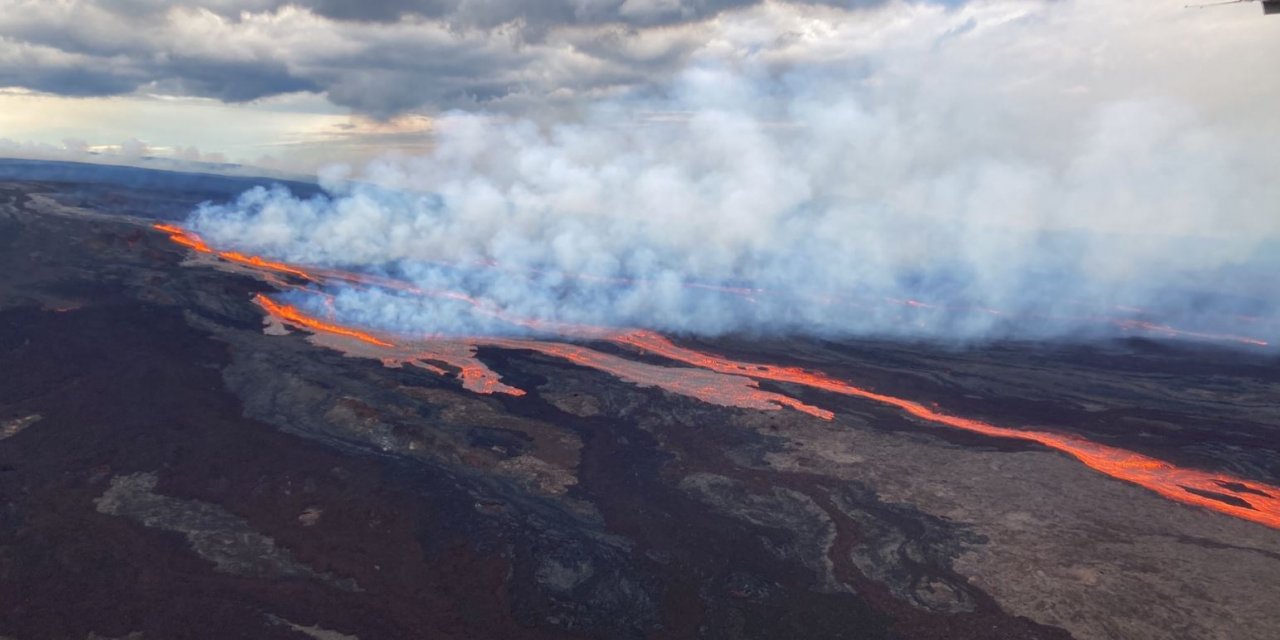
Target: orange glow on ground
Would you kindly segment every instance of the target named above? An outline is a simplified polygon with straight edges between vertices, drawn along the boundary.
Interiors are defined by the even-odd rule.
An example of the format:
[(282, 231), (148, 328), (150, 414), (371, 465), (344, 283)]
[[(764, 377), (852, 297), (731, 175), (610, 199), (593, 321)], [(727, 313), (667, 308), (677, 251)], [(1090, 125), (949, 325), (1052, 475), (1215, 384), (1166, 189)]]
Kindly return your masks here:
[(200, 253), (210, 254), (227, 261), (258, 269), (291, 275), (315, 282), (316, 277), (304, 270), (281, 262), (267, 260), (257, 256), (250, 256), (238, 252), (214, 250), (197, 234), (173, 225), (163, 224), (154, 224), (153, 228), (168, 234), (171, 241), (194, 250)]
[[(425, 291), (402, 281), (329, 270), (310, 271), (257, 257), (212, 250), (200, 237), (173, 225), (153, 225), (177, 244), (252, 268), (294, 275), (319, 283), (329, 279), (394, 288), (411, 293), (455, 299), (520, 326), (552, 330), (583, 338), (601, 339), (695, 367), (677, 368), (638, 362), (575, 345), (547, 341), (495, 338), (421, 340), (398, 344), (392, 339), (312, 317), (290, 305), (280, 304), (261, 294), (254, 300), (272, 318), (322, 335), (347, 339), (378, 351), (359, 354), (380, 358), (388, 365), (412, 364), (437, 374), (445, 371), (434, 362), (455, 368), (464, 387), (477, 393), (523, 395), (526, 391), (501, 383), (500, 376), (474, 357), (478, 346), (533, 351), (607, 373), (640, 386), (656, 387), (719, 405), (768, 410), (789, 407), (827, 421), (835, 414), (785, 395), (759, 389), (757, 380), (767, 380), (878, 402), (930, 423), (994, 437), (1033, 442), (1070, 455), (1102, 474), (1141, 486), (1169, 499), (1280, 529), (1280, 488), (1228, 475), (1181, 468), (1160, 460), (1071, 435), (1004, 427), (978, 420), (948, 415), (918, 402), (875, 392), (802, 368), (746, 363), (680, 346), (657, 333), (641, 330), (618, 333), (604, 328), (552, 324), (512, 317), (496, 306), (461, 293), (446, 291)], [(1163, 334), (1238, 340), (1265, 346), (1265, 342), (1246, 338), (1191, 333), (1149, 323), (1135, 322), (1131, 328)], [(925, 305), (916, 301), (902, 301), (910, 306)]]
[(195, 234), (173, 225), (163, 224), (158, 223), (151, 226), (155, 229), (161, 231), (169, 235), (169, 239), (175, 243), (189, 248), (201, 253), (215, 253), (201, 238)]
[(224, 260), (244, 265), (296, 276), (308, 280), (315, 280), (314, 276), (303, 270), (279, 262), (269, 261), (256, 256), (250, 256), (235, 252), (218, 252), (217, 255)]
[[(1077, 436), (996, 426), (986, 422), (944, 414), (917, 402), (875, 392), (799, 368), (744, 363), (679, 346), (662, 336), (648, 331), (635, 331), (613, 337), (615, 342), (677, 361), (716, 371), (799, 385), (819, 390), (866, 399), (895, 407), (925, 421), (990, 436), (1033, 442), (1069, 454), (1088, 466), (1109, 476), (1139, 485), (1174, 501), (1195, 505), (1275, 528), (1280, 529), (1280, 488), (1253, 482), (1232, 476), (1176, 467), (1172, 464), (1129, 451), (1092, 442)], [(1194, 491), (1225, 495), (1248, 506), (1236, 505), (1199, 494)], [(1249, 490), (1246, 496), (1229, 490), (1228, 485), (1241, 485)]]
[(348, 337), (373, 345), (384, 347), (394, 347), (392, 343), (380, 339), (368, 333), (313, 318), (303, 313), (291, 305), (280, 304), (261, 294), (257, 294), (253, 301), (260, 306), (270, 315), (284, 322), (318, 332)]
[(642, 387), (656, 387), (677, 394), (695, 398), (711, 404), (749, 409), (772, 410), (788, 407), (825, 420), (831, 420), (835, 415), (830, 411), (809, 405), (788, 396), (759, 389), (757, 381), (741, 375), (729, 374), (702, 369), (672, 368), (630, 360), (581, 346), (547, 341), (484, 338), (475, 340), (480, 344), (513, 350), (529, 350), (570, 362), (579, 366), (604, 372)]
[(1214, 341), (1227, 341), (1262, 347), (1268, 347), (1269, 343), (1263, 340), (1242, 336), (1187, 331), (1164, 325), (1136, 320), (1115, 320), (1114, 324), (1123, 329), (1140, 331), (1172, 337), (1188, 337)]
[(436, 340), (397, 346), (395, 354), (383, 356), (382, 361), (387, 364), (403, 363), (412, 365), (442, 376), (448, 375), (448, 371), (434, 363), (438, 363), (457, 370), (456, 376), (463, 388), (476, 393), (485, 394), (497, 393), (519, 397), (527, 394), (525, 390), (503, 383), (499, 374), (491, 369), (476, 356), (477, 345), (464, 340)]
[[(424, 290), (411, 283), (382, 276), (355, 273), (332, 269), (308, 269), (237, 252), (213, 250), (199, 235), (175, 225), (156, 223), (152, 227), (169, 235), (172, 241), (201, 253), (211, 254), (229, 262), (290, 275), (318, 283), (331, 280), (382, 287), (412, 294), (453, 299), (470, 304), (478, 312), (515, 325), (542, 331), (572, 335), (590, 334), (595, 328), (514, 317), (493, 305), (458, 292), (443, 290)], [(1078, 317), (1073, 320), (1111, 324), (1124, 330), (1174, 338), (1191, 338), (1220, 342), (1229, 342), (1256, 347), (1270, 347), (1270, 342), (1246, 336), (1191, 331), (1141, 320), (1100, 317)], [(756, 302), (756, 296), (769, 294), (767, 289), (726, 286), (695, 282), (682, 283), (685, 288), (708, 290), (740, 297), (750, 302)], [(641, 281), (632, 278), (608, 277), (566, 273), (559, 273), (565, 278), (610, 284), (634, 285)], [(912, 299), (884, 298), (885, 303), (916, 309), (937, 310), (957, 309)], [(490, 261), (475, 266), (511, 272), (540, 274), (546, 272), (530, 268), (504, 267)], [(813, 300), (821, 304), (865, 307), (848, 299), (814, 296)], [(1006, 315), (1002, 310), (985, 307), (960, 308), (992, 315)], [(1144, 314), (1144, 309), (1117, 305), (1118, 310)], [(1257, 318), (1235, 317), (1239, 320), (1258, 322)]]
[[(380, 336), (313, 317), (291, 305), (281, 304), (260, 293), (253, 300), (271, 317), (281, 322), (315, 333), (319, 343), (354, 355), (377, 358), (387, 366), (413, 365), (439, 375), (447, 375), (447, 371), (434, 363), (439, 363), (458, 369), (457, 377), (465, 389), (482, 394), (502, 393), (515, 396), (525, 395), (525, 391), (502, 383), (500, 376), (475, 357), (475, 345), (456, 340), (432, 342), (428, 345), (412, 345), (405, 347), (393, 342), (392, 338)], [(361, 348), (333, 341), (334, 337), (354, 340)], [(364, 351), (369, 346), (380, 348), (375, 351)]]
[[(261, 293), (254, 300), (270, 316), (282, 322), (320, 334), (353, 339), (366, 345), (381, 347), (385, 350), (364, 355), (376, 357), (389, 366), (408, 364), (439, 374), (446, 373), (436, 362), (455, 369), (464, 389), (483, 394), (501, 393), (514, 396), (524, 396), (526, 391), (501, 382), (500, 376), (486, 366), (474, 355), (478, 346), (531, 351), (604, 372), (641, 387), (654, 387), (714, 404), (748, 409), (773, 410), (789, 407), (828, 421), (835, 416), (830, 411), (809, 405), (788, 396), (759, 389), (757, 381), (744, 376), (697, 369), (664, 367), (630, 360), (577, 345), (536, 340), (497, 338), (483, 338), (408, 340), (383, 337), (309, 316), (295, 307), (275, 302)], [(330, 344), (341, 349), (342, 345)]]

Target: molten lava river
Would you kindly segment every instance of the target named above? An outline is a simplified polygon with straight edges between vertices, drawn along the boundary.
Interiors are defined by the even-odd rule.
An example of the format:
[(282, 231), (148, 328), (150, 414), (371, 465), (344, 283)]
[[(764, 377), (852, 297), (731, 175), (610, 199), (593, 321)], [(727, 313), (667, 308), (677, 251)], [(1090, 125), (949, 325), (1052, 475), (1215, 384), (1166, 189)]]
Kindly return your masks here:
[[(947, 414), (919, 401), (879, 393), (805, 369), (744, 362), (684, 347), (655, 332), (550, 324), (510, 316), (501, 309), (459, 292), (421, 289), (404, 281), (340, 271), (292, 265), (214, 248), (192, 232), (173, 225), (156, 224), (153, 228), (167, 234), (173, 242), (230, 266), (253, 272), (280, 288), (325, 296), (316, 286), (331, 282), (387, 288), (414, 295), (441, 297), (472, 305), (476, 312), (507, 322), (572, 339), (608, 342), (626, 350), (660, 357), (683, 366), (666, 366), (637, 361), (564, 341), (491, 337), (441, 337), (409, 338), (342, 325), (332, 318), (321, 318), (262, 294), (254, 300), (271, 322), (312, 332), (315, 343), (355, 355), (379, 359), (388, 366), (416, 366), (437, 375), (454, 375), (464, 388), (477, 393), (522, 396), (526, 391), (503, 383), (500, 376), (475, 356), (478, 347), (530, 351), (607, 373), (637, 386), (655, 387), (717, 405), (762, 410), (794, 409), (821, 420), (834, 420), (834, 412), (758, 386), (761, 380), (869, 401), (897, 409), (925, 423), (995, 437), (1035, 443), (1074, 457), (1086, 466), (1111, 477), (1141, 486), (1173, 501), (1204, 508), (1280, 530), (1280, 488), (1229, 475), (1181, 467), (1137, 453), (1091, 441), (1074, 435), (1002, 426)], [(1159, 325), (1127, 327), (1175, 336), (1177, 330)], [(1208, 496), (1223, 495), (1224, 489), (1231, 491), (1230, 502)]]

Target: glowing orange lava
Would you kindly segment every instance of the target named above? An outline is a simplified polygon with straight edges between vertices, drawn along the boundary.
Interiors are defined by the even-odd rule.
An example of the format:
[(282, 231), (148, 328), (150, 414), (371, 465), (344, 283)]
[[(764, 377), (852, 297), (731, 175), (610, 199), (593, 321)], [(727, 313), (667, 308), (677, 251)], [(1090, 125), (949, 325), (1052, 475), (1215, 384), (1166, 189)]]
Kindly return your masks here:
[[(260, 293), (254, 300), (271, 317), (283, 323), (311, 331), (318, 344), (341, 350), (351, 355), (375, 358), (387, 366), (397, 367), (406, 364), (418, 367), (439, 375), (447, 375), (447, 371), (434, 363), (440, 363), (458, 370), (457, 376), (465, 389), (482, 394), (501, 393), (516, 396), (525, 395), (524, 390), (502, 383), (500, 376), (475, 357), (475, 345), (460, 340), (441, 340), (420, 344), (400, 345), (385, 337), (315, 318), (291, 305), (281, 304)], [(333, 342), (334, 337), (350, 339), (355, 343)], [(377, 351), (365, 351), (370, 346), (377, 347)]]
[(316, 277), (303, 269), (280, 262), (267, 260), (257, 256), (250, 256), (242, 253), (229, 251), (218, 251), (211, 248), (199, 235), (176, 226), (164, 224), (154, 224), (153, 228), (169, 234), (170, 240), (180, 245), (185, 246), (201, 253), (210, 254), (227, 261), (258, 269), (291, 275), (308, 280), (316, 281)]
[(464, 389), (481, 394), (493, 394), (497, 393), (519, 397), (526, 395), (526, 391), (502, 382), (501, 376), (486, 365), (476, 356), (477, 345), (464, 340), (434, 340), (432, 341), (399, 346), (398, 351), (407, 355), (392, 355), (381, 358), (385, 364), (404, 363), (413, 365), (443, 376), (448, 371), (432, 363), (440, 363), (457, 370), (457, 377)]
[(270, 315), (292, 324), (319, 332), (343, 336), (355, 339), (368, 344), (385, 347), (394, 347), (392, 343), (382, 340), (368, 333), (313, 318), (303, 313), (291, 305), (280, 304), (261, 294), (255, 296), (254, 301)]
[(481, 344), (513, 350), (528, 350), (568, 361), (580, 366), (605, 372), (625, 381), (644, 387), (655, 387), (713, 404), (751, 409), (775, 410), (785, 406), (825, 420), (834, 419), (834, 413), (802, 402), (788, 396), (759, 389), (757, 382), (745, 376), (704, 370), (666, 367), (630, 360), (577, 345), (543, 341), (486, 338), (477, 340)]
[[(422, 295), (437, 295), (459, 300), (518, 325), (557, 330), (566, 335), (607, 340), (623, 346), (693, 366), (692, 370), (638, 362), (575, 345), (547, 341), (495, 338), (420, 340), (398, 345), (393, 339), (311, 317), (294, 307), (258, 294), (254, 300), (272, 318), (322, 335), (353, 340), (353, 344), (379, 348), (367, 354), (393, 366), (410, 363), (436, 373), (445, 372), (435, 361), (457, 369), (464, 387), (475, 392), (524, 395), (524, 391), (502, 383), (499, 376), (474, 357), (477, 346), (532, 351), (605, 372), (638, 385), (657, 387), (719, 405), (771, 410), (786, 406), (829, 421), (835, 414), (788, 396), (760, 389), (756, 380), (768, 380), (872, 401), (896, 408), (924, 421), (987, 436), (1033, 442), (1067, 454), (1100, 473), (1144, 487), (1171, 500), (1209, 509), (1280, 530), (1280, 488), (1232, 476), (1177, 467), (1161, 460), (1065, 434), (1008, 428), (978, 420), (949, 415), (914, 401), (861, 388), (822, 374), (794, 367), (746, 363), (680, 346), (654, 332), (641, 330), (618, 333), (603, 328), (548, 324), (509, 316), (500, 308), (458, 292), (424, 290), (400, 281), (329, 270), (308, 270), (255, 257), (213, 250), (196, 235), (174, 226), (157, 224), (155, 228), (168, 234), (175, 243), (252, 268), (298, 276), (317, 283), (330, 279), (359, 284), (390, 287)], [(1148, 323), (1136, 323), (1132, 328), (1161, 333), (1208, 337)], [(1265, 346), (1265, 341), (1227, 336)], [(925, 306), (917, 301), (901, 301), (911, 306)]]
[(189, 248), (201, 253), (214, 253), (213, 249), (208, 246), (199, 236), (174, 225), (162, 224), (157, 223), (153, 225), (154, 229), (167, 233), (171, 241), (175, 243)]
[(1219, 334), (1189, 331), (1155, 323), (1136, 320), (1116, 320), (1112, 323), (1123, 329), (1130, 330), (1135, 330), (1172, 337), (1189, 337), (1215, 341), (1227, 341), (1262, 347), (1270, 346), (1267, 341), (1249, 337), (1226, 334)]
[[(1092, 442), (1077, 436), (1002, 427), (982, 421), (943, 414), (920, 403), (860, 388), (824, 375), (797, 368), (743, 363), (676, 345), (664, 337), (649, 331), (635, 331), (613, 337), (615, 342), (677, 361), (716, 371), (799, 385), (839, 394), (867, 399), (898, 408), (922, 420), (989, 436), (1034, 442), (1071, 455), (1090, 467), (1107, 475), (1139, 485), (1172, 500), (1199, 506), (1275, 528), (1280, 529), (1280, 488), (1261, 484), (1232, 476), (1176, 467), (1172, 464), (1129, 451)], [(1247, 496), (1229, 490), (1232, 485), (1248, 488)], [(1203, 493), (1228, 496), (1232, 502), (1215, 499)]]
[[(376, 357), (389, 366), (408, 364), (442, 375), (446, 371), (433, 363), (440, 363), (458, 370), (458, 377), (464, 388), (482, 394), (501, 393), (514, 396), (526, 395), (524, 390), (503, 383), (498, 375), (476, 358), (476, 348), (486, 346), (512, 350), (526, 350), (565, 360), (577, 365), (602, 371), (642, 387), (656, 387), (713, 404), (750, 409), (773, 410), (789, 407), (829, 421), (834, 417), (833, 413), (784, 395), (759, 389), (756, 381), (747, 377), (698, 369), (671, 368), (634, 361), (575, 345), (535, 340), (503, 338), (482, 338), (415, 340), (396, 341), (312, 317), (292, 306), (279, 303), (262, 294), (254, 299), (270, 316), (283, 322), (321, 334), (349, 338), (388, 350), (363, 355)], [(343, 345), (330, 345), (341, 349)]]
[[(153, 228), (167, 233), (172, 241), (201, 253), (211, 254), (229, 262), (290, 275), (317, 283), (333, 280), (355, 284), (372, 285), (412, 294), (453, 299), (470, 304), (478, 312), (518, 326), (549, 332), (577, 335), (591, 332), (594, 328), (553, 323), (512, 316), (493, 305), (458, 292), (443, 290), (424, 290), (411, 283), (382, 276), (355, 273), (332, 269), (309, 269), (235, 252), (213, 250), (198, 234), (170, 224), (152, 224)], [(1102, 317), (1061, 317), (1045, 315), (1045, 319), (1086, 321), (1109, 324), (1126, 330), (1174, 338), (1191, 338), (1220, 342), (1229, 342), (1256, 347), (1270, 347), (1270, 342), (1246, 336), (1191, 331), (1140, 320)], [(977, 311), (991, 315), (1007, 315), (1002, 310), (985, 307), (952, 307), (915, 300), (884, 297), (884, 302), (908, 308), (927, 310)], [(707, 290), (737, 296), (754, 303), (757, 295), (770, 293), (767, 289), (718, 285), (698, 282), (686, 282), (681, 285), (686, 288)], [(634, 285), (641, 281), (631, 278), (595, 276), (582, 274), (558, 273), (563, 278), (613, 284)], [(493, 261), (486, 261), (476, 266), (516, 273), (544, 274), (543, 270), (503, 266)], [(815, 302), (828, 305), (838, 304), (855, 307), (866, 306), (848, 299), (819, 296), (808, 296)], [(1119, 310), (1135, 313), (1146, 313), (1141, 308), (1117, 305)]]

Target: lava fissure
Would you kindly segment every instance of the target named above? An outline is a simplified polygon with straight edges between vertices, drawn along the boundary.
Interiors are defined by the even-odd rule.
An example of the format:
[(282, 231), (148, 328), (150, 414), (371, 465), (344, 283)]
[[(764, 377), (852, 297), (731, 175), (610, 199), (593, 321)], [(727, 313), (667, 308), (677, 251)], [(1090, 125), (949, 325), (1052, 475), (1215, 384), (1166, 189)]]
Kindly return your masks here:
[(277, 303), (265, 295), (257, 294), (253, 300), (269, 314), (295, 325), (319, 332), (348, 337), (376, 346), (387, 347), (394, 347), (394, 344), (376, 337), (371, 334), (320, 320), (307, 315), (291, 305)]
[[(513, 325), (545, 332), (578, 335), (599, 330), (593, 327), (517, 317), (490, 303), (459, 292), (437, 289), (425, 290), (412, 283), (387, 277), (323, 268), (305, 268), (232, 251), (218, 251), (209, 246), (198, 234), (171, 224), (154, 224), (153, 228), (169, 234), (172, 241), (201, 253), (210, 254), (229, 262), (289, 275), (317, 284), (332, 280), (353, 284), (374, 286), (410, 294), (451, 299), (469, 304), (477, 312)], [(1192, 331), (1136, 318), (1117, 318), (1101, 316), (1059, 316), (1033, 314), (1029, 316), (1052, 320), (1072, 320), (1113, 326), (1123, 331), (1175, 338), (1188, 338), (1265, 348), (1272, 346), (1265, 340), (1241, 335)], [(982, 306), (962, 306), (931, 303), (913, 299), (886, 297), (880, 302), (912, 309), (934, 311), (976, 311), (990, 315), (1005, 316), (1007, 312)], [(737, 296), (754, 304), (757, 296), (770, 294), (766, 288), (739, 287), (688, 281), (680, 284), (685, 288), (698, 289)], [(557, 276), (578, 280), (608, 284), (633, 285), (642, 281), (632, 278), (596, 276), (558, 272)], [(859, 309), (868, 306), (846, 298), (829, 296), (807, 295), (808, 299), (819, 304), (832, 305), (839, 304)], [(531, 268), (514, 268), (489, 262), (473, 266), (518, 274), (543, 274), (547, 272)], [(1117, 310), (1138, 314), (1147, 314), (1146, 310), (1135, 307), (1117, 306)], [(1256, 322), (1259, 318), (1242, 318)]]
[[(1227, 475), (1177, 467), (1169, 463), (1133, 452), (1092, 442), (1078, 436), (1003, 427), (978, 420), (947, 415), (917, 402), (875, 392), (799, 368), (743, 363), (676, 345), (664, 337), (649, 331), (634, 331), (612, 338), (618, 343), (674, 360), (721, 372), (733, 372), (758, 378), (790, 383), (848, 396), (863, 398), (894, 407), (925, 421), (990, 436), (1034, 442), (1070, 455), (1091, 468), (1112, 477), (1139, 485), (1172, 500), (1204, 507), (1243, 519), (1280, 529), (1280, 500), (1269, 494), (1280, 494), (1280, 489), (1267, 486), (1265, 490), (1254, 488), (1263, 485)], [(1252, 501), (1241, 498), (1243, 505), (1232, 504), (1196, 493), (1189, 493), (1186, 488), (1213, 493), (1223, 482), (1252, 488), (1257, 496)]]
[[(502, 383), (500, 376), (475, 357), (477, 346), (532, 351), (607, 373), (642, 387), (655, 387), (715, 404), (751, 409), (776, 410), (786, 407), (829, 421), (836, 414), (783, 394), (762, 390), (757, 380), (791, 384), (825, 392), (864, 399), (895, 408), (929, 423), (990, 436), (1036, 443), (1071, 456), (1098, 472), (1145, 488), (1167, 498), (1280, 530), (1280, 488), (1227, 475), (1177, 467), (1167, 462), (1072, 435), (999, 426), (979, 420), (949, 415), (918, 402), (877, 392), (801, 368), (742, 362), (681, 346), (649, 330), (615, 331), (597, 327), (555, 324), (513, 317), (494, 305), (457, 292), (424, 290), (400, 281), (330, 270), (310, 270), (253, 256), (214, 250), (196, 235), (171, 225), (154, 225), (181, 246), (272, 274), (289, 274), (319, 285), (327, 279), (392, 288), (419, 295), (446, 296), (516, 325), (579, 338), (598, 339), (688, 365), (692, 368), (660, 366), (631, 360), (578, 345), (539, 340), (490, 337), (420, 339), (416, 341), (373, 333), (312, 317), (297, 308), (260, 294), (254, 300), (271, 318), (315, 333), (317, 338), (346, 340), (332, 347), (376, 358), (391, 366), (411, 364), (436, 373), (445, 371), (434, 362), (456, 369), (464, 388), (483, 394), (525, 395), (525, 391)], [(1221, 492), (1223, 488), (1249, 496), (1232, 496)], [(1151, 324), (1149, 330), (1178, 330)], [(321, 293), (304, 286), (303, 292)]]

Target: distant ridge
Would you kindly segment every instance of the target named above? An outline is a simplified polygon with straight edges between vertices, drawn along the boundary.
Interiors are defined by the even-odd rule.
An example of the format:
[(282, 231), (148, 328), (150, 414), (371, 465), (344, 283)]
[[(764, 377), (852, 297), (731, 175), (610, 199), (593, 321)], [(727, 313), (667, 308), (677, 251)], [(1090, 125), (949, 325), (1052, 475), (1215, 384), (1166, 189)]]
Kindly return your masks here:
[(83, 207), (108, 214), (129, 215), (161, 220), (178, 221), (185, 219), (195, 207), (204, 202), (226, 202), (255, 187), (284, 186), (296, 197), (307, 198), (324, 192), (317, 183), (267, 176), (228, 175), (215, 173), (55, 160), (0, 158), (0, 181), (42, 182), (75, 185), (68, 187), (59, 187), (56, 198), (65, 205)]
[(314, 182), (280, 176), (231, 175), (222, 171), (234, 170), (238, 173), (251, 170), (244, 166), (206, 163), (192, 163), (191, 170), (175, 167), (144, 167), (60, 160), (49, 160), (14, 158), (0, 158), (0, 179), (108, 184), (150, 189), (220, 191), (233, 196), (253, 187), (279, 184), (288, 188), (296, 194), (307, 195), (318, 192), (320, 188)]

